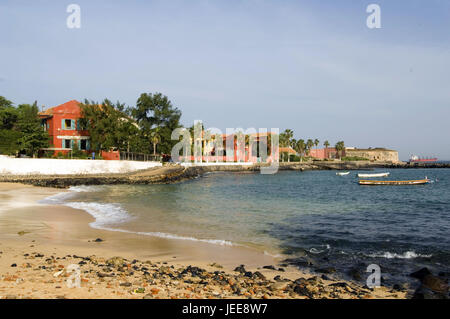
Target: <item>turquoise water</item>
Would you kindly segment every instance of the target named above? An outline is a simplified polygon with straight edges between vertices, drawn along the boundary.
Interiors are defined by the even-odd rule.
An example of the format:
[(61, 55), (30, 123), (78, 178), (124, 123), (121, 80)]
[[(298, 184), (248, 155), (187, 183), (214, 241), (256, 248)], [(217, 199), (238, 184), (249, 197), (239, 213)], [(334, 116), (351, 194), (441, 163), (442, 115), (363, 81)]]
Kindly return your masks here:
[(168, 185), (146, 185), (134, 186), (126, 185), (73, 188), (73, 192), (63, 198), (54, 198), (72, 207), (81, 208), (91, 213), (97, 220), (91, 226), (113, 230), (137, 232), (142, 234), (191, 240), (205, 240), (213, 243), (251, 246), (274, 255), (281, 254), (299, 264), (303, 257), (311, 258), (317, 267), (323, 264), (332, 265), (344, 272), (355, 265), (378, 264), (394, 278), (403, 276), (424, 265), (436, 271), (449, 271), (450, 259), (450, 169), (393, 169), (388, 180), (432, 178), (434, 183), (417, 186), (359, 186), (355, 171), (348, 176), (336, 176), (336, 171), (319, 171), (303, 172), (283, 171), (273, 175), (222, 173), (212, 173), (191, 181)]

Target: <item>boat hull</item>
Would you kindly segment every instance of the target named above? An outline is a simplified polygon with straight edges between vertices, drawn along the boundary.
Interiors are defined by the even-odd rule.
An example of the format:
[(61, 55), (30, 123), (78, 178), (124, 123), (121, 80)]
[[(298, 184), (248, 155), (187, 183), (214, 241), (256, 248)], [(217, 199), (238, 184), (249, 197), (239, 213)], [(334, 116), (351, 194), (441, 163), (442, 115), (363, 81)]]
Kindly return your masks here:
[(415, 180), (395, 181), (385, 181), (365, 180), (359, 180), (358, 184), (363, 185), (421, 185), (426, 184), (430, 182), (427, 178), (422, 180)]
[(437, 162), (438, 160), (437, 158), (434, 158), (430, 159), (422, 159), (414, 160), (410, 160), (410, 163), (422, 163), (433, 162)]
[(346, 176), (350, 174), (350, 172), (342, 172), (340, 173), (336, 173), (336, 175), (341, 176)]
[(386, 177), (390, 175), (390, 173), (376, 173), (372, 174), (358, 174), (358, 177), (366, 178), (379, 177)]

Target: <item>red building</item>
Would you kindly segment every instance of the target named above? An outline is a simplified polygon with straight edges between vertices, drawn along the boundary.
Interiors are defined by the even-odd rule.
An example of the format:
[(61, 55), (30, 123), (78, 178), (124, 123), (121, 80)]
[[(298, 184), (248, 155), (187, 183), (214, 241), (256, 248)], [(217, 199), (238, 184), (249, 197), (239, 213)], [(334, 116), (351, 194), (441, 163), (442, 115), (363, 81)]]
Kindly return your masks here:
[[(337, 158), (337, 152), (335, 148), (328, 148), (318, 149), (312, 148), (310, 151), (309, 156), (319, 159), (333, 159)], [(345, 153), (345, 152), (343, 150), (342, 155), (343, 157)]]
[[(76, 149), (87, 153), (91, 153), (91, 149), (89, 132), (82, 128), (80, 120), (82, 117), (80, 103), (76, 99), (48, 109), (39, 113), (43, 128), (47, 131), (51, 139), (51, 148), (46, 150), (54, 151), (54, 156), (61, 152), (64, 154)], [(101, 156), (105, 159), (120, 159), (120, 155), (119, 152), (102, 152)]]

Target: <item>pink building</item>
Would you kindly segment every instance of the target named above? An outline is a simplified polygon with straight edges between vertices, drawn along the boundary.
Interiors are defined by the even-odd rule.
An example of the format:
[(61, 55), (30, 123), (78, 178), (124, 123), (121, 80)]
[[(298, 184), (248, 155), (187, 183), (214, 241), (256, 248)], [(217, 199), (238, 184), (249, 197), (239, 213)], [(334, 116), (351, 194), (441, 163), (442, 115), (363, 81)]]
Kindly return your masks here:
[[(337, 158), (337, 152), (335, 148), (330, 148), (316, 149), (314, 148), (310, 150), (309, 156), (313, 157), (317, 159), (332, 159)], [(344, 153), (343, 156), (345, 156)]]

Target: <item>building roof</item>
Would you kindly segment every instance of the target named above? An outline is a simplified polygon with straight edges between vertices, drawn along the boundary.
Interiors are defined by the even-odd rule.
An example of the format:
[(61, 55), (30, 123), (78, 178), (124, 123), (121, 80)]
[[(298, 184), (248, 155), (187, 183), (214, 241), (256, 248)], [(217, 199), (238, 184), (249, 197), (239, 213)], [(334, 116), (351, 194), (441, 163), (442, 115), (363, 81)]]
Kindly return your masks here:
[(44, 111), (38, 113), (39, 116), (42, 117), (52, 117), (55, 112), (61, 111), (65, 109), (69, 109), (80, 106), (78, 105), (81, 103), (75, 100), (72, 100), (57, 106), (49, 108)]
[(291, 147), (280, 147), (279, 149), (279, 153), (284, 153), (297, 154), (297, 152)]

